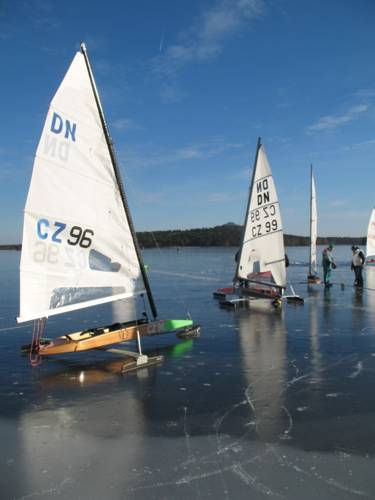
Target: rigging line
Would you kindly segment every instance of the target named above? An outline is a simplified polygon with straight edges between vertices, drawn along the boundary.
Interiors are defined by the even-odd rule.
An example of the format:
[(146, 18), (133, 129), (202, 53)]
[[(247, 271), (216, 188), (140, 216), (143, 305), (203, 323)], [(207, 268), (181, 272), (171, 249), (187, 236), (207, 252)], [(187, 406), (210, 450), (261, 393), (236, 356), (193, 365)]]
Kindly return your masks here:
[[(188, 307), (181, 294), (179, 289), (174, 281), (172, 280), (176, 293), (175, 296), (181, 303), (181, 304), (185, 311), (189, 319), (191, 319), (191, 315)], [(158, 251), (160, 256), (162, 256), (161, 248), (160, 247), (158, 243), (155, 235), (153, 231), (150, 231), (156, 247)]]
[[(137, 199), (137, 190), (134, 184), (129, 175), (125, 175), (124, 178), (126, 184), (127, 192), (135, 199)], [(191, 318), (190, 312), (188, 307), (181, 295), (181, 292), (173, 280), (173, 286), (176, 291), (175, 297), (179, 300), (183, 307), (188, 317)], [(158, 251), (160, 256), (163, 255), (160, 247), (158, 243), (155, 235), (153, 231), (147, 231), (150, 233), (155, 244), (155, 246)]]
[(0, 328), (0, 332), (6, 332), (12, 330), (25, 328), (25, 326), (23, 325), (19, 326), (14, 326), (10, 327)]
[(265, 261), (265, 265), (268, 265), (277, 263), (285, 261), (285, 256), (284, 258), (272, 261), (266, 262)]
[(188, 278), (206, 281), (221, 282), (221, 280), (217, 278), (210, 277), (204, 276), (197, 276), (193, 274), (181, 273), (170, 272), (156, 269), (153, 269), (153, 272), (159, 274), (174, 276), (179, 277)]

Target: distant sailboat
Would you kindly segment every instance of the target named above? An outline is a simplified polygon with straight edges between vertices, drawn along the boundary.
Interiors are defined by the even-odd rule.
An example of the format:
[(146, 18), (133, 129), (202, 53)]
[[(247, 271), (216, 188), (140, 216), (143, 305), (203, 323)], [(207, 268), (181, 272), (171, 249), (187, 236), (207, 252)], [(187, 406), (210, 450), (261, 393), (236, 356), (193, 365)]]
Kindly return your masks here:
[(234, 288), (219, 288), (213, 295), (218, 298), (224, 297), (228, 294), (238, 294), (240, 298), (249, 297), (268, 298), (278, 301), (283, 294), (287, 284), (286, 277), (285, 255), (282, 223), (278, 198), (271, 170), (264, 148), (259, 137), (257, 146), (252, 178), (250, 187), (243, 234), (241, 245), (236, 257), (237, 265), (234, 280)]
[(366, 259), (367, 264), (375, 264), (375, 208), (373, 208), (370, 218), (368, 226), (367, 236), (366, 253)]
[[(37, 150), (25, 209), (20, 274), (20, 314), (17, 322), (34, 320), (34, 338), (29, 352), (38, 356), (75, 352), (104, 346), (137, 338), (140, 351), (140, 336), (157, 334), (191, 327), (193, 323), (190, 319), (182, 320), (157, 320), (157, 311), (140, 251), (109, 133), (84, 43), (71, 64), (51, 103)], [(41, 339), (46, 317), (124, 299), (133, 300), (141, 296), (147, 298), (153, 320), (149, 320), (147, 312), (124, 323), (67, 334), (50, 341)]]
[(317, 275), (317, 249), (316, 245), (317, 237), (317, 214), (316, 191), (315, 182), (312, 165), (311, 166), (311, 177), (310, 200), (310, 248), (309, 269), (309, 273), (307, 279), (309, 284), (318, 284), (322, 281)]

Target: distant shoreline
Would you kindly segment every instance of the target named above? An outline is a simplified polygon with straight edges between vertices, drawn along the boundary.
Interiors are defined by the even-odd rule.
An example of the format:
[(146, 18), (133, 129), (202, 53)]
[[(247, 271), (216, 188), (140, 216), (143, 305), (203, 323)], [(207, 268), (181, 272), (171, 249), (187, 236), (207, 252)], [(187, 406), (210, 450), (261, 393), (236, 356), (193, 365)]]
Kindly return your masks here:
[[(154, 231), (138, 232), (137, 237), (141, 248), (170, 247), (239, 247), (242, 237), (243, 227), (232, 223), (228, 223), (220, 226), (216, 226), (212, 228), (202, 228), (182, 230), (172, 230)], [(366, 237), (317, 237), (317, 244), (322, 245), (333, 243), (336, 245), (366, 245)], [(310, 243), (310, 237), (303, 236), (284, 234), (284, 246), (308, 246)], [(0, 250), (6, 250), (21, 251), (22, 244), (8, 244), (6, 245), (0, 245)]]
[[(193, 247), (238, 247), (242, 240), (243, 226), (232, 223), (228, 223), (220, 226), (216, 226), (212, 228), (205, 228), (182, 230), (149, 231), (137, 233), (139, 243), (142, 248), (167, 247), (184, 247), (188, 246)], [(318, 237), (317, 242), (318, 245), (324, 245), (330, 243), (337, 245), (366, 245), (366, 237), (332, 237)], [(310, 237), (286, 234), (284, 234), (284, 246), (310, 246)]]
[(0, 245), (0, 250), (6, 250), (21, 251), (22, 245), (20, 244), (9, 244), (7, 245)]

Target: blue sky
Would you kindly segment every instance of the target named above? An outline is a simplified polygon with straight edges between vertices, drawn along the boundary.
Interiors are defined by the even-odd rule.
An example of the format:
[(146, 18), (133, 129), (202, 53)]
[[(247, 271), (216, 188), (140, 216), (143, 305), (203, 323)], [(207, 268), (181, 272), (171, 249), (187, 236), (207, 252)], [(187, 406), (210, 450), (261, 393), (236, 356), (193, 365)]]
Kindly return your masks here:
[(137, 230), (208, 227), (228, 222), (243, 223), (257, 136), (262, 137), (277, 184), (285, 232), (308, 235), (310, 162), (314, 165), (317, 185), (320, 235), (365, 235), (371, 209), (375, 204), (374, 184), (375, 178), (375, 2), (371, 0), (182, 0), (72, 1), (58, 2), (45, 0), (13, 1), (2, 0), (0, 4), (1, 122), (0, 148), (1, 210), (3, 218), (0, 243), (21, 242), (22, 215), (32, 168), (33, 158), (49, 104), (81, 41), (85, 41), (123, 174), (126, 190)]

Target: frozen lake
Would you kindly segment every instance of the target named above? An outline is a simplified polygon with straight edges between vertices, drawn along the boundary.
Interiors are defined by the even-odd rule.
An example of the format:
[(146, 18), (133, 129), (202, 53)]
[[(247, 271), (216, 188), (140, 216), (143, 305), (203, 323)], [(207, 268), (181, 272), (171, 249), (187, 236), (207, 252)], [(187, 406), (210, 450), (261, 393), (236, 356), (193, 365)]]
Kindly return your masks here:
[[(122, 359), (101, 351), (44, 360), (40, 367), (33, 368), (19, 350), (20, 345), (30, 342), (31, 325), (17, 325), (14, 318), (18, 313), (18, 276), (19, 254), (15, 252), (0, 252), (1, 298), (0, 304), (1, 392), (0, 429), (0, 499), (174, 499), (250, 499), (276, 498), (297, 500), (375, 498), (375, 267), (365, 271), (365, 290), (359, 291), (352, 287), (353, 277), (349, 265), (351, 254), (349, 246), (334, 248), (339, 266), (333, 275), (334, 287), (306, 286), (308, 248), (288, 248), (291, 264), (287, 274), (297, 293), (305, 298), (305, 306), (284, 304), (281, 311), (256, 306), (235, 311), (221, 309), (211, 293), (217, 287), (230, 285), (234, 270), (234, 248), (145, 250), (144, 256), (161, 318), (184, 317), (188, 311), (201, 327), (201, 338), (182, 341), (171, 335), (145, 339), (143, 345), (145, 353), (165, 355), (163, 364), (128, 374), (121, 374)], [(56, 336), (82, 327), (99, 326), (118, 318), (122, 310), (107, 305), (51, 318), (47, 324), (46, 336)]]

